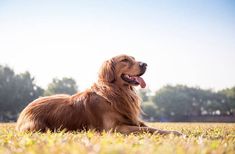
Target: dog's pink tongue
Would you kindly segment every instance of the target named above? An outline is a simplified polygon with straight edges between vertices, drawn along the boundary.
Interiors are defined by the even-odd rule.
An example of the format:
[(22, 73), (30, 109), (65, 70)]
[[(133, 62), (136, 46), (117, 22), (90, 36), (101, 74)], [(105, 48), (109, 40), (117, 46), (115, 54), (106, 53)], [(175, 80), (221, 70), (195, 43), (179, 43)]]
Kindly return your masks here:
[(141, 88), (145, 88), (146, 86), (146, 84), (143, 78), (139, 77), (136, 77), (136, 81), (140, 84)]

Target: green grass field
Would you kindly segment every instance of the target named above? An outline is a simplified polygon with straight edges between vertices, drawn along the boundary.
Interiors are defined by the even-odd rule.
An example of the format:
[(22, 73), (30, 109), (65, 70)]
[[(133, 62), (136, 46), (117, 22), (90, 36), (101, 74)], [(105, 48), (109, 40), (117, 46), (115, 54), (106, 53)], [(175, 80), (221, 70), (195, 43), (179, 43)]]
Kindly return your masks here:
[(129, 153), (148, 154), (154, 153), (163, 154), (171, 153), (176, 154), (210, 154), (208, 153), (217, 154), (235, 154), (235, 124), (205, 123), (152, 123), (151, 126), (162, 129), (175, 130), (181, 131), (189, 137), (185, 138), (170, 135), (168, 136), (152, 135), (148, 134), (130, 135), (126, 136), (118, 133), (106, 133), (104, 132), (100, 134), (95, 132), (71, 132), (67, 133), (63, 132), (57, 133), (21, 133), (14, 130), (15, 124), (0, 124), (0, 153), (9, 154), (11, 153), (32, 154), (40, 153), (38, 154), (61, 154), (80, 154), (87, 153), (92, 154), (96, 153), (131, 154)]

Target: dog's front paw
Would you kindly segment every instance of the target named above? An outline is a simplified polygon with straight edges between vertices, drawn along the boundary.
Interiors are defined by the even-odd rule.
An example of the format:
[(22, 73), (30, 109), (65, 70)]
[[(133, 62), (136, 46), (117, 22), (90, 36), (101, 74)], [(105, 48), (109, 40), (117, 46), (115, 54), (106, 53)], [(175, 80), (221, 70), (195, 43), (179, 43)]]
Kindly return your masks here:
[(174, 135), (179, 136), (185, 138), (186, 136), (186, 135), (180, 132), (176, 131), (171, 131), (170, 133)]

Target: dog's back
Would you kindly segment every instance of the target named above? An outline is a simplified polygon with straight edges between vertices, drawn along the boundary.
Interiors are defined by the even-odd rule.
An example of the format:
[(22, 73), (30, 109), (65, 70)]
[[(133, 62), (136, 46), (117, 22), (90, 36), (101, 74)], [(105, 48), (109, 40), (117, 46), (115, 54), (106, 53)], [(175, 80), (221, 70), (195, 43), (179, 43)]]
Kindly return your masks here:
[(16, 129), (20, 131), (41, 131), (52, 130), (65, 129), (70, 130), (82, 128), (86, 126), (87, 120), (84, 110), (85, 110), (84, 102), (85, 100), (81, 100), (82, 102), (76, 102), (76, 104), (73, 103), (72, 98), (70, 95), (55, 95), (53, 96), (43, 97), (36, 100), (29, 104), (21, 113), (18, 119)]

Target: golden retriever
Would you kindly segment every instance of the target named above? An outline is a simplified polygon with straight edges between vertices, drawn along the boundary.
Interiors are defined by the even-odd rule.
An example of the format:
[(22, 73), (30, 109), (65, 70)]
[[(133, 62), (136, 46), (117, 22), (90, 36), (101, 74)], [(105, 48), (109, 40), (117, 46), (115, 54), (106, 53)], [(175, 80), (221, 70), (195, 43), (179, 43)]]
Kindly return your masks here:
[(141, 76), (145, 73), (147, 66), (145, 62), (136, 61), (134, 57), (123, 55), (119, 55), (104, 62), (100, 70), (97, 83), (96, 83), (90, 88), (83, 92), (72, 95), (55, 95), (47, 97), (38, 98), (27, 106), (21, 113), (18, 119), (16, 128), (20, 131), (39, 131), (44, 132), (48, 130), (55, 131), (61, 130), (74, 131), (90, 130), (101, 131), (107, 131), (118, 132), (126, 134), (135, 133), (147, 132), (151, 133), (168, 134), (172, 133), (176, 135), (182, 135), (179, 132), (162, 130), (157, 129), (146, 126), (139, 118), (140, 112), (140, 100), (133, 87), (140, 85), (143, 89), (146, 85), (145, 82)]

